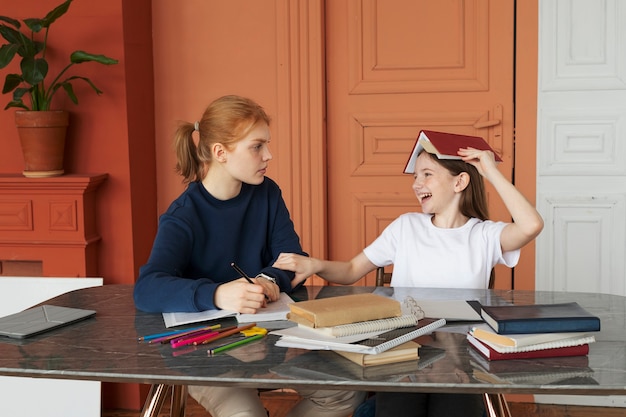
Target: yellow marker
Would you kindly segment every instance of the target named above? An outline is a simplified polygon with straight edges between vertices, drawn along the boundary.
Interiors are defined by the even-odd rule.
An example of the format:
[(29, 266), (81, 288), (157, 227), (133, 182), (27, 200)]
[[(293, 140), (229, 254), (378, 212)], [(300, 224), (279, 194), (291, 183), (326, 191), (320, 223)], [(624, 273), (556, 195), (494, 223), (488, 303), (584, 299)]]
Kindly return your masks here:
[(241, 333), (245, 336), (264, 335), (268, 333), (267, 329), (255, 326), (249, 329), (243, 330), (239, 333)]

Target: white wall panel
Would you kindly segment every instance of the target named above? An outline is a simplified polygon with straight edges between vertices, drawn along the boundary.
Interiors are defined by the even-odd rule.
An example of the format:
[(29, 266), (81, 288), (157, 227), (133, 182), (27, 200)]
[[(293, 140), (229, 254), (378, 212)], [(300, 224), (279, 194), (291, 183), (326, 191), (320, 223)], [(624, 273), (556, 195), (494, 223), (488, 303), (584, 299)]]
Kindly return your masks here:
[(564, 194), (540, 195), (538, 202), (539, 208), (548, 227), (537, 245), (537, 252), (545, 259), (552, 262), (542, 262), (538, 271), (537, 290), (543, 290), (606, 293), (626, 295), (624, 286), (625, 256), (614, 248), (621, 248), (626, 240), (626, 193), (618, 194), (605, 194), (599, 193), (575, 198)]
[(542, 73), (541, 89), (545, 91), (556, 90), (568, 91), (575, 90), (626, 89), (626, 55), (623, 50), (626, 34), (623, 23), (624, 19), (625, 2), (617, 0), (557, 0), (547, 1), (541, 1), (540, 20), (545, 23), (540, 30), (542, 55), (541, 73)]
[(552, 108), (546, 107), (542, 108), (538, 118), (538, 122), (541, 129), (539, 137), (547, 139), (539, 142), (538, 151), (538, 176), (561, 175), (626, 175), (626, 142), (622, 138), (626, 137), (626, 107), (615, 108), (604, 107), (586, 107), (574, 108), (564, 107)]

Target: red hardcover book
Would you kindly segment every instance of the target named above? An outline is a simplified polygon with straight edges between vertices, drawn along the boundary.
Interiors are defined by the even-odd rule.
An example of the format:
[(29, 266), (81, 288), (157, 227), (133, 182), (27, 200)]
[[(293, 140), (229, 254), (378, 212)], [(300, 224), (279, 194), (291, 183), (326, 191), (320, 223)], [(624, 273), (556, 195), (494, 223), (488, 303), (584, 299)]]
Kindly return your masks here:
[(496, 161), (503, 161), (500, 157), (482, 137), (456, 134), (426, 130), (421, 130), (417, 138), (414, 147), (405, 167), (404, 173), (414, 173), (416, 160), (418, 155), (422, 149), (430, 153), (435, 155), (440, 159), (461, 159), (457, 152), (461, 148), (473, 148), (481, 150), (489, 150), (494, 153)]
[(518, 352), (502, 353), (498, 352), (488, 345), (483, 343), (468, 333), (467, 338), (470, 345), (485, 358), (489, 360), (522, 359), (544, 358), (555, 357), (580, 356), (586, 356), (589, 352), (589, 344), (585, 344), (569, 346), (535, 350), (522, 351)]

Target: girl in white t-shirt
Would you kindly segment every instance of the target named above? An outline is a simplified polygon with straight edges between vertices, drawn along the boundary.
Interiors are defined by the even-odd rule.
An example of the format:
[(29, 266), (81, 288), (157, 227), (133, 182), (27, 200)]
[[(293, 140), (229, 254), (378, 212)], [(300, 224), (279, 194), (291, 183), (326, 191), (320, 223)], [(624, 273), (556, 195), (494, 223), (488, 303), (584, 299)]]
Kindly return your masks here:
[[(294, 286), (314, 274), (334, 283), (351, 285), (379, 266), (394, 265), (391, 286), (410, 287), (487, 288), (491, 271), (497, 263), (513, 267), (518, 263), (520, 249), (535, 238), (543, 228), (543, 220), (534, 207), (497, 168), (493, 152), (464, 148), (457, 151), (462, 160), (442, 160), (426, 152), (419, 153), (415, 166), (413, 189), (423, 213), (409, 213), (402, 215), (389, 225), (378, 238), (350, 261), (329, 261), (288, 253), (281, 254), (273, 266), (295, 272)], [(385, 415), (428, 416), (444, 410), (435, 405), (437, 401), (448, 406), (443, 415), (453, 416), (451, 407), (463, 416), (471, 416), (471, 404), (462, 404), (465, 397), (476, 406), (476, 414), (481, 415), (479, 395), (466, 396), (447, 394), (431, 394), (426, 402), (416, 399), (430, 394), (379, 393), (376, 400), (377, 416)], [(488, 220), (486, 197), (483, 177), (491, 183), (503, 201), (512, 218), (513, 222), (496, 222)], [(411, 407), (417, 403), (428, 404), (428, 411), (421, 407)], [(412, 408), (415, 414), (407, 414)]]

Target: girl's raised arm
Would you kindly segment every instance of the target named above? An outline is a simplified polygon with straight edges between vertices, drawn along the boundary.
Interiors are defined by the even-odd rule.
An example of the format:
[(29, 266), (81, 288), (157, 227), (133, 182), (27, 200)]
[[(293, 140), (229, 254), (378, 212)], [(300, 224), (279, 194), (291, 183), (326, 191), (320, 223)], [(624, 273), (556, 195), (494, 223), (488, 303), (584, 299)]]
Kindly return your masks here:
[(542, 218), (536, 209), (498, 169), (492, 152), (469, 148), (459, 150), (459, 154), (463, 160), (475, 166), (483, 177), (487, 179), (494, 187), (514, 220), (503, 229), (500, 240), (503, 252), (519, 249), (537, 237), (543, 228), (544, 223)]

